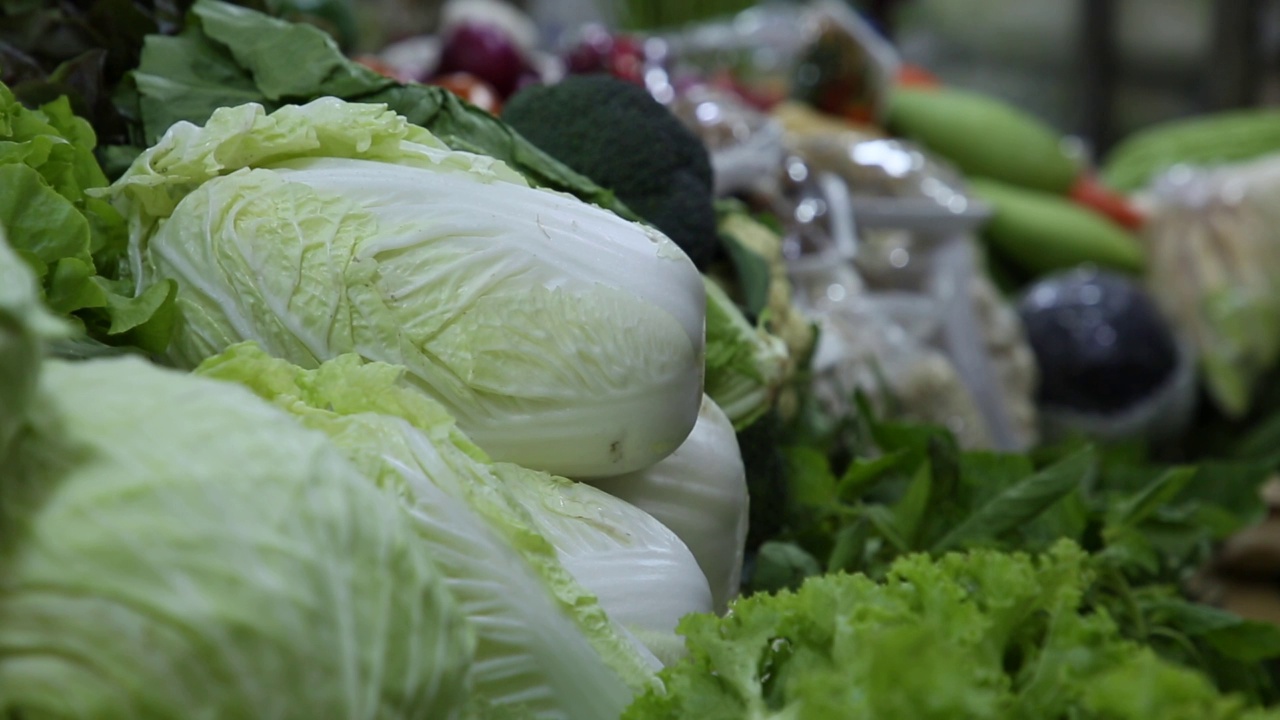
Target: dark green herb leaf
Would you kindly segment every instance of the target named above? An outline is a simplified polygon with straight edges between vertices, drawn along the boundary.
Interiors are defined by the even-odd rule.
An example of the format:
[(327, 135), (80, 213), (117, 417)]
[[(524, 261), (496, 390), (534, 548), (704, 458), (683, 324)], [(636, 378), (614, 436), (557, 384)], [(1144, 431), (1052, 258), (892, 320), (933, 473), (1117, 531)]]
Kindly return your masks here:
[(757, 554), (750, 582), (752, 588), (759, 592), (775, 592), (779, 590), (796, 588), (808, 577), (821, 574), (822, 569), (819, 563), (807, 552), (793, 543), (773, 541), (762, 544)]
[(942, 537), (931, 549), (935, 552), (942, 552), (968, 544), (996, 539), (1036, 517), (1086, 482), (1096, 470), (1096, 455), (1090, 447), (1071, 455), (1052, 466), (1009, 487), (981, 506), (961, 524)]
[(1114, 528), (1132, 528), (1140, 524), (1179, 495), (1197, 473), (1196, 469), (1183, 467), (1169, 470), (1135, 495), (1115, 504), (1109, 514), (1108, 526)]
[(912, 550), (906, 535), (899, 527), (897, 518), (892, 510), (882, 505), (863, 505), (858, 509), (861, 516), (871, 523), (880, 536), (888, 542), (898, 554), (906, 554)]
[(805, 508), (823, 508), (834, 502), (836, 497), (836, 481), (832, 473), (826, 456), (817, 450), (807, 447), (792, 447), (785, 450), (785, 455), (787, 460), (790, 496), (793, 505), (798, 510)]
[(909, 450), (903, 449), (871, 459), (855, 458), (848, 466), (838, 481), (836, 492), (838, 497), (847, 502), (853, 502), (891, 473), (903, 470), (913, 456)]
[(1202, 638), (1225, 656), (1246, 662), (1256, 662), (1280, 658), (1280, 626), (1243, 619), (1233, 613), (1171, 596), (1142, 597), (1141, 605), (1152, 622), (1158, 622), (1175, 628), (1192, 638)]
[(826, 565), (826, 572), (833, 572), (842, 571), (849, 572), (856, 572), (862, 570), (867, 553), (867, 546), (870, 539), (872, 527), (869, 521), (864, 518), (859, 518), (850, 524), (843, 526), (836, 534), (835, 540)]
[(918, 540), (931, 502), (936, 504), (934, 482), (934, 476), (930, 461), (919, 465), (908, 486), (905, 494), (893, 508), (894, 526), (901, 535), (907, 547), (913, 550), (919, 549)]

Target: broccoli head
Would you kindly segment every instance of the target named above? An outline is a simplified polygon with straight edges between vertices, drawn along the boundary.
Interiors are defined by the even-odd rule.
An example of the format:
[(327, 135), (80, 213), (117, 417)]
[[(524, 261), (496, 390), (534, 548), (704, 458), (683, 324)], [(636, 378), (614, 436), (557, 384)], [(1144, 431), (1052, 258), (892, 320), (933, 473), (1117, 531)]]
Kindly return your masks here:
[(504, 107), (502, 119), (528, 140), (573, 169), (612, 191), (625, 205), (680, 246), (700, 270), (706, 268), (718, 249), (712, 170), (707, 148), (678, 118), (640, 86), (603, 74), (570, 76), (558, 84), (529, 86), (512, 97)]

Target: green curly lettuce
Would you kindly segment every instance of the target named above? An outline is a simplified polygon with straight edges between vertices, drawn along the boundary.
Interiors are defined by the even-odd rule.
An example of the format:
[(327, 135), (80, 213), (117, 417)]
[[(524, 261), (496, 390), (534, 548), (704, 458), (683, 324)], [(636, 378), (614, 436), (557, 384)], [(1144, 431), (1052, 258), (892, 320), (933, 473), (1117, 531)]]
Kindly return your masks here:
[(666, 691), (653, 691), (638, 699), (623, 716), (627, 720), (698, 717), (703, 720), (863, 718), (911, 718), (915, 720), (1092, 718), (1112, 720), (1162, 718), (1258, 719), (1280, 717), (1280, 713), (1250, 709), (1241, 698), (1220, 695), (1206, 677), (1157, 657), (1149, 648), (1125, 639), (1107, 614), (1082, 612), (1083, 599), (1091, 584), (1088, 554), (1066, 540), (1040, 556), (984, 550), (932, 559), (923, 553), (899, 558), (882, 584), (863, 576), (838, 573), (812, 578), (797, 590), (755, 595), (735, 603), (726, 617), (688, 616), (682, 623), (690, 656), (662, 673)]

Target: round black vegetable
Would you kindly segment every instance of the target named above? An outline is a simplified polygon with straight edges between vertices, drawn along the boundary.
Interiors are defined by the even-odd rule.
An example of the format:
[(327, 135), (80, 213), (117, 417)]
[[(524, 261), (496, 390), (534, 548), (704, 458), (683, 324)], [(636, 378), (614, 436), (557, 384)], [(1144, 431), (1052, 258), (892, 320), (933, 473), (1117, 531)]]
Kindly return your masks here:
[(701, 141), (641, 86), (607, 75), (573, 75), (554, 85), (528, 87), (516, 93), (504, 107), (502, 119), (535, 145), (578, 172), (611, 191), (634, 212), (660, 230), (682, 249), (700, 269), (705, 269), (718, 248), (710, 156)]
[(1041, 373), (1039, 401), (1043, 406), (1104, 415), (1124, 411), (1151, 398), (1169, 384), (1180, 364), (1179, 347), (1172, 330), (1147, 294), (1131, 278), (1087, 268), (1049, 276), (1027, 289), (1018, 308)]

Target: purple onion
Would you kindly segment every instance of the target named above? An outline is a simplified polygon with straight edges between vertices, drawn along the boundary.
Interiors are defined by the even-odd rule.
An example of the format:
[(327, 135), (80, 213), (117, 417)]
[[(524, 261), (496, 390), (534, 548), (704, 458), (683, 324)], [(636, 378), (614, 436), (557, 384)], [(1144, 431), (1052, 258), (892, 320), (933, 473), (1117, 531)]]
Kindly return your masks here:
[(509, 97), (517, 88), (521, 77), (528, 67), (520, 51), (511, 38), (498, 26), (467, 21), (456, 26), (448, 35), (443, 46), (437, 74), (461, 72), (468, 73), (487, 82), (504, 98)]

